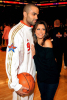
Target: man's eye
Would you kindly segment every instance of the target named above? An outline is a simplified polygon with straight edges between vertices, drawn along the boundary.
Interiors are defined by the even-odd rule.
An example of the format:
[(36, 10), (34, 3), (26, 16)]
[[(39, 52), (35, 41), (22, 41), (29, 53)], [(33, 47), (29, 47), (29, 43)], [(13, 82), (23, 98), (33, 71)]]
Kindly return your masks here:
[(35, 13), (32, 14), (35, 16)]

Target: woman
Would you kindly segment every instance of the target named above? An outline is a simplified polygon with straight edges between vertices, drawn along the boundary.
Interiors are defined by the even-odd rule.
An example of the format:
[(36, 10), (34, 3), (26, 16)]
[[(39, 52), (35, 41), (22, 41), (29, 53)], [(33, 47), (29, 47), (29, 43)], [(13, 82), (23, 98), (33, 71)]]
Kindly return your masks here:
[(33, 39), (34, 37), (35, 49), (33, 43), (31, 46), (32, 55), (36, 66), (37, 74), (37, 79), (38, 85), (41, 95), (41, 99), (44, 100), (53, 100), (56, 90), (58, 86), (59, 80), (59, 75), (57, 66), (53, 53), (53, 47), (51, 42), (49, 38), (47, 33), (46, 32), (47, 26), (45, 22), (43, 21), (38, 21), (33, 28)]

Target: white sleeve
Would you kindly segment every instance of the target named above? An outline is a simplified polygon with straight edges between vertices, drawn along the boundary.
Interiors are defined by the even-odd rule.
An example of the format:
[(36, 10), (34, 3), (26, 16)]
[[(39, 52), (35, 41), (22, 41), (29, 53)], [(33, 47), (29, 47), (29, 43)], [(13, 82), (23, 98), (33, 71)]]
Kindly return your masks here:
[[(20, 44), (19, 46), (20, 42), (19, 40), (21, 39), (18, 39), (18, 36), (15, 36), (14, 41), (12, 40), (11, 44), (10, 42), (11, 40), (11, 36), (9, 36), (9, 44), (8, 44), (6, 54), (6, 72), (9, 80), (8, 84), (10, 88), (15, 89), (13, 90), (18, 91), (22, 86), (23, 85), (19, 84), (19, 81), (17, 77), (17, 70), (19, 66), (19, 58)], [(8, 46), (10, 46), (12, 43), (13, 42), (14, 47), (16, 47), (13, 52), (12, 50), (10, 51), (9, 52), (9, 47)]]

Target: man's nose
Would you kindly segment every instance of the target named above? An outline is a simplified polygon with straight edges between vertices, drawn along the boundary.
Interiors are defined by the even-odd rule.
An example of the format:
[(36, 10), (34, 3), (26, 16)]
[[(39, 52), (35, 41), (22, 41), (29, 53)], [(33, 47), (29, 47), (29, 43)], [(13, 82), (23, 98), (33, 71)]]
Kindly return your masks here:
[(35, 18), (38, 19), (38, 17), (39, 16), (35, 15)]

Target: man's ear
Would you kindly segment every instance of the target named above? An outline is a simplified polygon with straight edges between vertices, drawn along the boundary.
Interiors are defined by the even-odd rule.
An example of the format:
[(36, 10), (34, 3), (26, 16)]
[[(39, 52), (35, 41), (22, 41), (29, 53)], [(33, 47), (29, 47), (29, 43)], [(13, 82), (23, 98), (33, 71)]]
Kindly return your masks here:
[(27, 17), (27, 13), (25, 12), (23, 12), (23, 16), (26, 17)]

